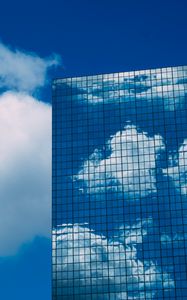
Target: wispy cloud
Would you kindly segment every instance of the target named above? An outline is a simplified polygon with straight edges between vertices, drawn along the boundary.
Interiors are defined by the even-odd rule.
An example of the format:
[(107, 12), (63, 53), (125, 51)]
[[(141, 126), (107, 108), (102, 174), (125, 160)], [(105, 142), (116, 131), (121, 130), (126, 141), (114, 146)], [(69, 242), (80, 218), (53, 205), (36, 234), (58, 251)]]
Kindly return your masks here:
[(58, 55), (54, 54), (49, 57), (44, 59), (39, 57), (36, 53), (30, 53), (16, 49), (15, 50), (1, 43), (0, 44), (0, 87), (6, 89), (20, 91), (33, 92), (36, 88), (41, 87), (46, 83), (46, 77), (48, 69), (55, 66), (59, 65), (60, 61), (60, 57)]
[(132, 108), (137, 109), (141, 107), (149, 106), (158, 108), (158, 106), (167, 111), (173, 111), (184, 108), (185, 103), (187, 80), (187, 67), (180, 71), (174, 68), (173, 71), (169, 67), (165, 73), (164, 72), (160, 73), (160, 69), (156, 69), (152, 74), (150, 70), (142, 71), (142, 74), (137, 75), (134, 73), (126, 73), (114, 74), (102, 75), (98, 76), (98, 79), (89, 78), (92, 83), (89, 87), (80, 85), (80, 82), (74, 81), (70, 83), (74, 88), (74, 94), (73, 98), (82, 101), (88, 101), (90, 104), (95, 105), (100, 103), (105, 105), (118, 102), (131, 104)]

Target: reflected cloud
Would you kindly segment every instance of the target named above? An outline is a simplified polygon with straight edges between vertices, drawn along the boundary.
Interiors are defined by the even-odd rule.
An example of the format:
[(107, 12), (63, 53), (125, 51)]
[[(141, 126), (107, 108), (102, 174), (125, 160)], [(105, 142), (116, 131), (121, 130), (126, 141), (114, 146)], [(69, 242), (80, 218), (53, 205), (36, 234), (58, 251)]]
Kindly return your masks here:
[(104, 193), (107, 191), (121, 192), (125, 195), (127, 199), (135, 200), (149, 195), (156, 192), (156, 177), (155, 179), (156, 162), (158, 154), (165, 149), (164, 143), (162, 138), (159, 134), (152, 137), (149, 137), (146, 132), (139, 132), (136, 127), (132, 125), (127, 125), (123, 131), (118, 131), (108, 142), (108, 148), (111, 153), (107, 158), (103, 158), (103, 154), (99, 149), (95, 149), (94, 153), (90, 156), (88, 160), (84, 162), (82, 169), (79, 171), (78, 175), (74, 176), (74, 181), (79, 181), (81, 188), (87, 193)]
[[(67, 222), (79, 222), (76, 224), (67, 224), (61, 225), (54, 230), (53, 250), (55, 259), (54, 264), (54, 277), (57, 281), (57, 299), (88, 299), (91, 293), (92, 300), (105, 299), (157, 299), (183, 296), (185, 267), (183, 263), (185, 256), (186, 207), (187, 179), (187, 141), (185, 140), (186, 118), (185, 112), (186, 108), (187, 72), (187, 67), (180, 67), (143, 71), (100, 75), (77, 78), (57, 79), (54, 86), (57, 96), (65, 98), (65, 104), (59, 106), (66, 110), (66, 114), (72, 116), (71, 123), (73, 128), (63, 126), (67, 141), (65, 145), (68, 155), (65, 166), (67, 181), (73, 192), (69, 194), (60, 219), (56, 213), (55, 225)], [(72, 155), (68, 153), (73, 144)], [(62, 198), (58, 198), (61, 206)]]
[(177, 157), (175, 156), (172, 160), (172, 157), (170, 163), (172, 166), (168, 168), (163, 170), (163, 174), (170, 177), (176, 189), (183, 195), (187, 195), (187, 139), (185, 139), (183, 143), (179, 148), (178, 152)]
[[(54, 279), (57, 280), (57, 284), (60, 292), (59, 295), (67, 295), (71, 296), (73, 292), (75, 299), (81, 295), (81, 299), (85, 299), (90, 291), (95, 299), (112, 299), (127, 299), (153, 299), (157, 292), (162, 289), (166, 290), (174, 287), (174, 282), (171, 277), (158, 266), (151, 261), (141, 261), (137, 256), (137, 251), (136, 244), (141, 242), (139, 238), (140, 234), (138, 230), (137, 234), (137, 238), (129, 242), (129, 236), (135, 235), (135, 229), (141, 230), (140, 223), (133, 225), (132, 229), (129, 228), (125, 229), (127, 234), (126, 246), (118, 239), (108, 240), (105, 236), (97, 234), (92, 230), (87, 228), (87, 224), (67, 224), (59, 226), (53, 230), (53, 243), (54, 259), (56, 259), (56, 264), (54, 264)], [(143, 224), (151, 222), (149, 219), (143, 221)], [(142, 234), (146, 235), (145, 228)], [(75, 286), (72, 292), (72, 286)]]
[[(167, 73), (162, 70), (162, 74), (160, 69), (150, 70), (146, 70), (138, 72), (128, 72), (115, 74), (110, 74), (94, 76), (90, 76), (87, 84), (86, 79), (84, 85), (84, 77), (82, 77), (79, 82), (79, 78), (74, 78), (70, 83), (66, 82), (66, 84), (72, 87), (73, 95), (73, 99), (83, 101), (87, 101), (93, 105), (101, 103), (106, 104), (120, 102), (128, 103), (129, 101), (136, 106), (141, 106), (141, 103), (146, 103), (152, 106), (160, 106), (167, 111), (174, 111), (177, 109), (182, 109), (184, 106), (186, 97), (187, 79), (187, 71), (185, 67), (180, 70), (177, 68), (167, 68)], [(59, 83), (63, 84), (63, 81), (58, 80)]]
[(116, 239), (122, 243), (126, 244), (124, 245), (129, 245), (129, 244), (133, 245), (140, 244), (143, 242), (143, 237), (147, 235), (148, 231), (149, 229), (150, 231), (152, 224), (153, 226), (153, 221), (152, 217), (148, 217), (150, 218), (139, 220), (141, 219), (137, 219), (135, 224), (131, 225), (132, 226), (125, 224), (127, 225), (120, 225), (120, 226), (117, 230), (114, 235), (114, 240), (116, 240)]

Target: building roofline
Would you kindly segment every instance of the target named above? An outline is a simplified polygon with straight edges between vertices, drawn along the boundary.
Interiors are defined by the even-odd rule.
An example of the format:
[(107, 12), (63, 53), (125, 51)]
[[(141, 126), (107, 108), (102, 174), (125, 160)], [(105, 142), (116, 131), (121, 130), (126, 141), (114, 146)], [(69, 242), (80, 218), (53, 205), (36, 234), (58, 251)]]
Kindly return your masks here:
[(118, 71), (106, 73), (89, 74), (85, 74), (74, 76), (56, 77), (52, 79), (52, 84), (54, 84), (58, 83), (58, 81), (70, 79), (86, 78), (90, 78), (90, 79), (94, 77), (100, 76), (100, 77), (108, 75), (126, 74), (131, 75), (142, 72), (142, 74), (151, 72), (154, 73), (154, 71), (162, 70), (166, 69), (166, 71), (169, 71), (170, 69), (179, 68), (187, 68), (187, 64), (182, 65), (168, 66), (160, 67), (145, 69), (141, 69), (125, 71)]

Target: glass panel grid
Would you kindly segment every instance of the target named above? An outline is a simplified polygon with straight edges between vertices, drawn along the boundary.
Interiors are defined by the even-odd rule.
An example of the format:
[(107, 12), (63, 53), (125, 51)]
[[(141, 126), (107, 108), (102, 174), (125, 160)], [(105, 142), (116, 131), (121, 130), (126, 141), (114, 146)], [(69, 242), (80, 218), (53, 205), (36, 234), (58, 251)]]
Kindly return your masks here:
[(158, 69), (59, 79), (53, 80), (53, 205), (52, 258), (53, 300), (75, 299), (108, 299), (187, 299), (187, 165), (187, 66)]

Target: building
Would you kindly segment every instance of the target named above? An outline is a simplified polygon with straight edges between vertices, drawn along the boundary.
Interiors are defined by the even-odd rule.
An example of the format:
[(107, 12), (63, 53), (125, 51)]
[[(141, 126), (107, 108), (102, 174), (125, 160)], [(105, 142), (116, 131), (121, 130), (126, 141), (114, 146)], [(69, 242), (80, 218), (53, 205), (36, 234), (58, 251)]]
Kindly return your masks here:
[(187, 137), (187, 67), (178, 67), (70, 78), (53, 80), (53, 251), (53, 300), (84, 299), (88, 300), (161, 299), (187, 299)]

